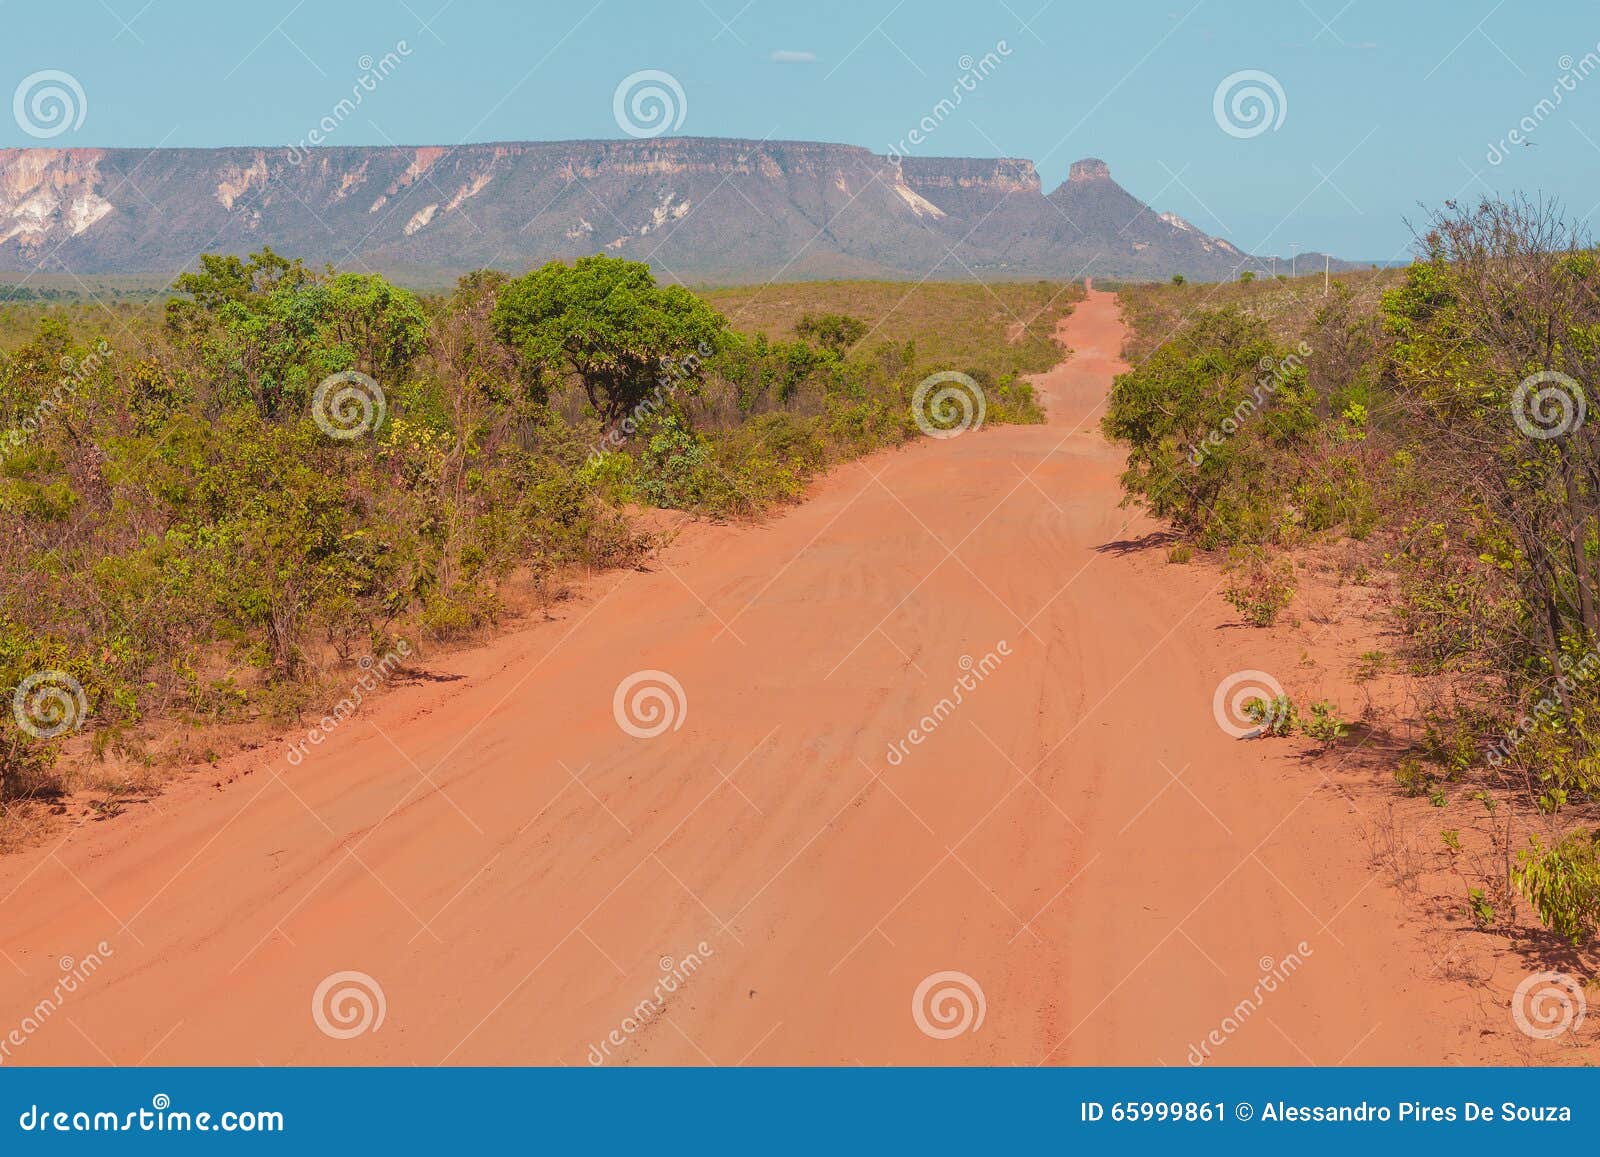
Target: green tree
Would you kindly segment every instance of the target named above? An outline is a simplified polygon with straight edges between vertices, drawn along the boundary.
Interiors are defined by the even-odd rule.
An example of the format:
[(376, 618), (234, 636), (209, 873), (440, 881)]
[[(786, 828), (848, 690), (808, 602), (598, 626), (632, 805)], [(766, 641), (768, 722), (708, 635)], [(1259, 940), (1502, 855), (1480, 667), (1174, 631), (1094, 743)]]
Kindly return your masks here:
[(722, 344), (727, 320), (681, 286), (659, 287), (646, 264), (598, 255), (580, 259), (570, 266), (555, 261), (501, 286), (491, 319), (496, 335), (513, 347), (525, 364), (546, 375), (573, 373), (581, 380), (592, 406), (609, 421), (617, 421), (645, 401), (662, 381), (673, 388), (698, 388), (704, 357)]
[(202, 255), (200, 272), (180, 275), (174, 287), (189, 297), (168, 304), (167, 325), (174, 336), (193, 345), (205, 365), (229, 391), (249, 396), (263, 415), (271, 416), (300, 405), (315, 385), (330, 374), (349, 369), (362, 370), (392, 388), (426, 346), (427, 322), (420, 300), (377, 275), (348, 273), (324, 276), (266, 250), (243, 262), (235, 256)]
[(860, 319), (846, 314), (828, 313), (817, 315), (806, 313), (795, 324), (796, 335), (806, 341), (813, 342), (838, 355), (842, 356), (869, 332), (869, 326)]

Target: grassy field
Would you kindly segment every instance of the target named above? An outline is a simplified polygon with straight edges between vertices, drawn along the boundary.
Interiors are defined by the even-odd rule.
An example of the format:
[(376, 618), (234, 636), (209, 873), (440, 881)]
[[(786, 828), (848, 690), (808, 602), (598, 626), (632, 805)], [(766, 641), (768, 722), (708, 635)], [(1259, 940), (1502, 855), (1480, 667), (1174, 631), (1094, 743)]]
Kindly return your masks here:
[[(734, 329), (780, 341), (794, 340), (796, 323), (806, 314), (846, 314), (864, 320), (870, 328), (861, 345), (914, 342), (918, 363), (963, 368), (980, 367), (1000, 375), (1042, 372), (1062, 356), (1053, 338), (1056, 325), (1084, 295), (1082, 284), (1046, 282), (1004, 283), (988, 286), (967, 282), (828, 281), (694, 290), (729, 319)], [(41, 274), (28, 282), (28, 288), (62, 296), (45, 300), (4, 300), (4, 288), (21, 275), (0, 275), (0, 351), (13, 351), (33, 338), (41, 317), (58, 316), (75, 326), (104, 333), (112, 348), (137, 348), (143, 327), (161, 322), (166, 293), (147, 278), (97, 278), (85, 283)]]
[(1059, 360), (1060, 350), (1053, 340), (1056, 324), (1084, 294), (1081, 284), (1046, 282), (1004, 283), (988, 286), (966, 282), (825, 281), (696, 291), (729, 318), (736, 330), (763, 333), (775, 340), (793, 340), (796, 322), (806, 314), (843, 313), (859, 318), (872, 327), (863, 343), (914, 341), (918, 362), (956, 366), (982, 366), (999, 374), (1040, 372)]
[[(1313, 276), (1268, 278), (1207, 284), (1133, 283), (1117, 286), (1131, 330), (1129, 349), (1130, 360), (1140, 361), (1178, 328), (1183, 319), (1200, 310), (1234, 307), (1264, 321), (1274, 338), (1287, 345), (1297, 341), (1326, 299), (1324, 279), (1320, 272)], [(1327, 288), (1343, 286), (1353, 295), (1353, 308), (1361, 314), (1375, 313), (1380, 295), (1403, 281), (1404, 268), (1387, 268), (1332, 275)]]

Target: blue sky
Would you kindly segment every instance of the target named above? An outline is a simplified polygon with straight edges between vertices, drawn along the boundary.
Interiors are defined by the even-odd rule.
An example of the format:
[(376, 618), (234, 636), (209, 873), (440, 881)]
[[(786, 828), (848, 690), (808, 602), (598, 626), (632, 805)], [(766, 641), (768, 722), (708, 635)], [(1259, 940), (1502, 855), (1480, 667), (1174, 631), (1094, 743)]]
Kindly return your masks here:
[[(1322, 249), (1369, 260), (1403, 255), (1420, 205), (1496, 190), (1554, 195), (1578, 218), (1600, 212), (1600, 73), (1578, 77), (1586, 53), (1600, 60), (1600, 4), (1541, 3), (1536, 16), (1512, 0), (1367, 0), (1003, 2), (700, 0), (672, 3), (596, 0), (518, 4), (487, 0), (355, 2), (264, 0), (242, 5), (166, 0), (83, 0), (50, 6), (1, 0), (0, 87), (9, 92), (43, 69), (69, 73), (83, 91), (83, 122), (43, 141), (25, 132), (17, 118), (0, 118), (0, 145), (194, 146), (297, 143), (352, 89), (365, 61), (407, 47), (399, 63), (327, 137), (328, 144), (455, 144), (463, 141), (621, 137), (612, 98), (621, 79), (646, 68), (669, 73), (683, 89), (682, 134), (842, 141), (887, 151), (954, 89), (966, 63), (993, 52), (998, 62), (913, 154), (1024, 157), (1037, 161), (1048, 190), (1079, 156), (1101, 156), (1129, 191), (1256, 252)], [(1223, 131), (1213, 109), (1222, 79), (1245, 69), (1268, 73), (1281, 91), (1282, 123), (1249, 137)], [(1487, 154), (1525, 119), (1533, 127), (1494, 164)]]

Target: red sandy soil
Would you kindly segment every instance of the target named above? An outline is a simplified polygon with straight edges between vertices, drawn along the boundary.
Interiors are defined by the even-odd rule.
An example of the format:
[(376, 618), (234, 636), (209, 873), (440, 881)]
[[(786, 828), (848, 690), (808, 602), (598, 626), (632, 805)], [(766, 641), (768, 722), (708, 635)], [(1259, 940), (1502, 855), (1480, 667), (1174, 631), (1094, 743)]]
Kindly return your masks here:
[[(1291, 952), (1302, 962), (1213, 1052), (1217, 1063), (1298, 1064), (1571, 1061), (1573, 1047), (1523, 1039), (1506, 1012), (1517, 962), (1477, 988), (1443, 974), (1401, 898), (1373, 865), (1361, 800), (1290, 742), (1235, 740), (1213, 719), (1213, 691), (1229, 672), (1263, 667), (1290, 685), (1298, 654), (1275, 633), (1237, 626), (1209, 568), (1166, 565), (1149, 520), (1119, 508), (1119, 454), (1096, 428), (1124, 334), (1114, 297), (1096, 291), (1063, 325), (1071, 359), (1038, 380), (1051, 412), (1048, 426), (991, 428), (874, 456), (831, 475), (807, 503), (757, 527), (693, 525), (650, 568), (597, 581), (564, 617), (429, 665), (450, 680), (411, 680), (367, 707), (296, 767), (270, 746), (175, 786), (151, 805), (0, 863), (0, 1040), (59, 980), (61, 956), (83, 961), (104, 940), (103, 967), (69, 994), (4, 1063), (579, 1064), (615, 1029), (606, 1064), (1182, 1064)], [(613, 714), (614, 689), (641, 668), (669, 671), (685, 689), (681, 727), (648, 740), (624, 734)], [(342, 970), (366, 973), (384, 994), (382, 1026), (343, 1040), (319, 1030), (311, 1008), (319, 982)], [(941, 1039), (919, 1029), (912, 1000), (925, 977), (961, 972), (983, 993), (983, 1022)], [(1009, 652), (920, 745), (891, 765), (888, 751), (1003, 639)], [(694, 952), (699, 966), (654, 1008), (658, 978)]]

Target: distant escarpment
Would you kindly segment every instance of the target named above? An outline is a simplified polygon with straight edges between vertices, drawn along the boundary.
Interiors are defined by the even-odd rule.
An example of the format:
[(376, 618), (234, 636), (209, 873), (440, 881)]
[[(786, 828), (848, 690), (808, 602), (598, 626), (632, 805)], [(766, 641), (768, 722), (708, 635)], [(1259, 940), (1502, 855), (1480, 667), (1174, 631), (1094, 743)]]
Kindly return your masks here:
[(461, 146), (172, 149), (0, 149), (0, 269), (172, 275), (204, 252), (244, 252), (269, 246), (281, 252), (347, 267), (442, 274), (487, 266), (512, 269), (599, 252), (649, 261), (664, 280), (731, 283), (833, 277), (964, 278), (1226, 278), (1264, 263), (1170, 213), (1157, 213), (1116, 183), (1101, 160), (1079, 160), (1062, 186), (1046, 195), (1032, 162), (1023, 159), (891, 158), (847, 145), (666, 137), (658, 140), (475, 144)]

